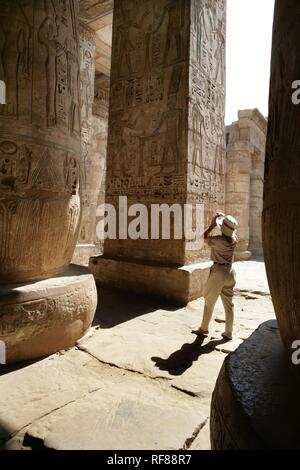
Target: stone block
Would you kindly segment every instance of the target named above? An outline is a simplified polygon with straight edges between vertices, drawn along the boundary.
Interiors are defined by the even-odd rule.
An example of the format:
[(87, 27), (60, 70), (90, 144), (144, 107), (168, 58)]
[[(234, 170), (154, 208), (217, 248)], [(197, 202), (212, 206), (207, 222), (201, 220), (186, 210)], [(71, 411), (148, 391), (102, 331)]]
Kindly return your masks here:
[(196, 430), (203, 427), (207, 419), (206, 409), (200, 406), (201, 400), (182, 393), (166, 385), (162, 387), (157, 381), (150, 380), (143, 377), (123, 373), (122, 377), (103, 379), (101, 388), (56, 410), (32, 424), (27, 431), (24, 442), (30, 445), (37, 443), (44, 449), (61, 450), (113, 450), (117, 451), (126, 450), (176, 450), (183, 449), (186, 442), (191, 440)]
[(84, 266), (88, 266), (90, 257), (95, 256), (99, 251), (98, 247), (94, 244), (77, 244), (73, 255), (72, 262), (74, 264)]
[(0, 432), (0, 446), (17, 434), (24, 430), (35, 421), (49, 415), (53, 410), (58, 409), (87, 395), (96, 390), (101, 388), (103, 379), (100, 375), (92, 374), (86, 367), (89, 360), (86, 354), (80, 351), (72, 350), (64, 355), (56, 354), (16, 371), (0, 376), (1, 393), (0, 398), (0, 417), (1, 421)]
[(177, 305), (185, 305), (190, 301), (202, 296), (212, 263), (206, 262), (182, 267), (171, 266), (153, 265), (126, 260), (107, 258), (103, 256), (91, 257), (89, 266), (90, 270), (94, 274), (97, 284), (104, 285), (132, 292), (136, 294), (152, 296), (163, 298)]

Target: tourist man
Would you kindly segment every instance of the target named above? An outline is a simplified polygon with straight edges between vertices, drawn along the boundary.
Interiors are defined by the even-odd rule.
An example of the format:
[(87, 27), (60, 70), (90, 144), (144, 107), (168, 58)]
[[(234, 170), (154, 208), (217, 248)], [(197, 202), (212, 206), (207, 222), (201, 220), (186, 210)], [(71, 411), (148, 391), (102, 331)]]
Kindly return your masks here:
[[(226, 322), (225, 332), (221, 335), (226, 339), (232, 339), (233, 320), (234, 316), (233, 291), (236, 281), (236, 276), (235, 271), (232, 265), (233, 262), (234, 250), (237, 244), (237, 240), (236, 229), (238, 225), (236, 220), (231, 215), (225, 216), (222, 212), (213, 217), (210, 227), (204, 232), (204, 240), (211, 249), (211, 259), (214, 263), (211, 269), (204, 293), (205, 303), (202, 324), (198, 330), (193, 330), (193, 333), (199, 335), (208, 335), (209, 325), (217, 299), (220, 295), (225, 310)], [(220, 229), (223, 234), (216, 236), (209, 236), (212, 230), (217, 227)]]

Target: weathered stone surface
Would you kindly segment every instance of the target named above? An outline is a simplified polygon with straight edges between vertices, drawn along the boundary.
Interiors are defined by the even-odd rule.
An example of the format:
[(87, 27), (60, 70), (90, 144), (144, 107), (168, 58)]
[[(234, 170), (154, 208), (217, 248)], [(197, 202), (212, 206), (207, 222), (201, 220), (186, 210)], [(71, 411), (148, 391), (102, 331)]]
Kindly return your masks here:
[[(225, 2), (221, 1), (214, 8), (203, 1), (190, 0), (183, 3), (178, 0), (171, 2), (165, 0), (157, 4), (152, 3), (126, 4), (117, 0), (114, 5), (114, 23), (112, 53), (111, 89), (106, 186), (106, 202), (118, 209), (120, 195), (128, 196), (128, 206), (141, 202), (149, 209), (152, 204), (178, 204), (183, 208), (184, 204), (203, 204), (203, 217), (207, 224), (214, 212), (224, 206), (225, 174), (224, 96), (225, 82)], [(164, 240), (160, 234), (158, 239), (124, 239), (120, 237), (104, 240), (105, 259), (139, 262), (152, 267), (153, 263), (168, 267), (189, 266), (208, 260), (208, 251), (198, 239), (201, 246), (191, 247), (195, 234), (182, 236), (180, 240), (175, 239), (171, 229), (171, 240)], [(196, 296), (194, 292), (195, 284), (192, 279), (188, 287), (193, 292), (182, 295), (185, 301), (201, 296), (201, 280)], [(140, 277), (141, 291), (149, 289), (149, 275)], [(166, 292), (169, 288), (162, 278), (161, 283)], [(169, 298), (175, 293), (175, 289), (169, 289)], [(196, 232), (201, 239), (202, 228)], [(171, 228), (175, 226), (171, 216)]]
[[(299, 41), (296, 24), (300, 14), (300, 4), (295, 0), (284, 1), (278, 0), (275, 8), (270, 92), (269, 125), (268, 129), (265, 174), (263, 226), (263, 240), (268, 280), (280, 331), (288, 352), (292, 343), (300, 338), (300, 295), (299, 286), (300, 244), (299, 225), (300, 209), (299, 190), (300, 186), (299, 171), (299, 154), (298, 150), (299, 140), (298, 132), (300, 121), (300, 107), (292, 101), (292, 85), (299, 75), (298, 67), (299, 55)], [(289, 60), (282, 59), (289, 56)]]
[(161, 387), (153, 381), (126, 375), (122, 376), (122, 383), (103, 382), (104, 390), (97, 391), (82, 399), (68, 405), (35, 423), (26, 431), (29, 437), (41, 440), (46, 448), (61, 450), (147, 450), (165, 449), (174, 450), (183, 448), (187, 439), (192, 437), (197, 428), (202, 426), (207, 416), (199, 405), (198, 399), (182, 394), (168, 387)]
[[(95, 325), (77, 347), (14, 372), (12, 366), (6, 366), (0, 369), (0, 421), (4, 423), (3, 448), (8, 449), (82, 448), (131, 449), (138, 445), (142, 448), (174, 449), (183, 447), (187, 449), (209, 449), (208, 420), (210, 408), (210, 398), (225, 354), (215, 350), (222, 341), (221, 334), (225, 325), (211, 321), (211, 337), (199, 339), (190, 331), (200, 325), (203, 308), (203, 298), (190, 302), (186, 308), (177, 309), (158, 300), (134, 296), (102, 288)], [(275, 318), (269, 295), (260, 296), (243, 292), (235, 296), (235, 337), (248, 336), (264, 319)], [(252, 263), (246, 263), (250, 271), (242, 270), (245, 280), (249, 279), (249, 289), (254, 278), (251, 271), (258, 272), (257, 267)], [(219, 318), (223, 313), (223, 307), (219, 301), (216, 306), (216, 314)], [(238, 278), (241, 263), (237, 263)], [(112, 366), (100, 361), (108, 361)]]
[(94, 59), (95, 38), (91, 32), (82, 26), (81, 29), (81, 58), (83, 99), (82, 106), (82, 161), (84, 172), (82, 178), (83, 182), (82, 195), (83, 211), (78, 242), (72, 260), (73, 264), (88, 265), (90, 257), (101, 253), (103, 249), (103, 240), (99, 239), (96, 231), (97, 219), (97, 208), (105, 202), (106, 147), (107, 147), (108, 123), (109, 80), (99, 77), (94, 78), (94, 65), (90, 66), (90, 62)]
[(96, 211), (99, 188), (101, 180), (95, 171), (95, 167), (97, 169), (98, 158), (94, 159), (91, 150), (94, 136), (92, 111), (94, 98), (95, 66), (95, 50), (96, 34), (89, 28), (81, 24), (80, 27), (80, 78), (81, 132), (81, 145), (82, 171), (81, 176), (82, 180), (81, 191), (82, 213), (78, 240), (72, 261), (78, 264), (88, 264), (89, 257), (97, 253), (94, 243), (96, 219)]
[(65, 270), (69, 263), (73, 253), (78, 233), (80, 213), (79, 184), (80, 164), (80, 128), (79, 85), (78, 0), (65, 4), (61, 2), (27, 1), (23, 6), (7, 0), (2, 0), (0, 15), (1, 34), (0, 55), (0, 79), (6, 81), (6, 105), (0, 105), (0, 245), (0, 282), (25, 282), (53, 276)]
[[(186, 442), (190, 442), (197, 430), (202, 428), (208, 417), (209, 406), (203, 407), (201, 399), (191, 397), (170, 387), (166, 381), (155, 381), (137, 374), (100, 364), (97, 360), (80, 351), (72, 350), (61, 356), (53, 356), (23, 370), (0, 378), (1, 390), (0, 405), (7, 406), (13, 399), (15, 410), (21, 406), (26, 408), (26, 412), (20, 417), (16, 412), (4, 413), (5, 419), (3, 426), (6, 432), (1, 435), (2, 442), (6, 441), (1, 448), (7, 449), (30, 448), (78, 449), (182, 449)], [(13, 396), (7, 401), (12, 377), (15, 383)], [(24, 395), (21, 383), (27, 392)]]
[(246, 260), (250, 258), (252, 254), (258, 255), (262, 255), (262, 246), (261, 223), (262, 210), (265, 149), (267, 126), (267, 121), (256, 108), (252, 110), (243, 110), (238, 113), (238, 121), (226, 127), (227, 141), (226, 186), (226, 212), (232, 214), (239, 222), (238, 234), (239, 240), (235, 255), (235, 260)]
[(211, 433), (213, 449), (224, 450), (295, 449), (299, 449), (300, 445), (299, 424), (300, 414), (298, 385), (290, 367), (291, 363), (285, 354), (276, 321), (269, 321), (264, 324), (232, 354), (227, 357), (217, 382), (212, 401)]
[(9, 363), (43, 356), (74, 346), (75, 342), (88, 330), (93, 320), (97, 304), (97, 293), (93, 276), (85, 268), (71, 266), (63, 275), (33, 283), (4, 285), (0, 285), (0, 340), (4, 342), (6, 347), (6, 361)]
[(92, 256), (99, 255), (99, 251), (97, 247), (94, 243), (92, 244), (88, 244), (82, 243), (84, 244), (77, 244), (72, 259), (72, 263), (76, 265), (84, 266), (88, 266), (90, 257)]
[(209, 420), (205, 425), (191, 445), (190, 450), (195, 451), (203, 451), (211, 450), (210, 433), (210, 425)]
[(220, 351), (226, 353), (230, 353), (234, 351), (242, 344), (243, 340), (239, 339), (236, 340), (226, 341), (225, 342), (218, 345), (217, 345), (215, 349), (218, 351)]
[(58, 354), (50, 357), (25, 368), (6, 375), (0, 376), (0, 443), (2, 443), (36, 420), (48, 415), (52, 411), (88, 394), (102, 387), (101, 377), (97, 377), (86, 370), (86, 364), (90, 360), (83, 352), (77, 351), (63, 357)]
[(99, 219), (97, 216), (97, 208), (105, 203), (105, 186), (106, 158), (108, 115), (109, 85), (109, 80), (96, 79), (95, 88), (95, 95), (93, 103), (93, 113), (91, 117), (91, 137), (89, 143), (86, 164), (86, 180), (85, 191), (88, 196), (84, 199), (86, 203), (84, 207), (85, 215), (82, 222), (80, 233), (80, 237), (81, 243), (77, 244), (72, 260), (73, 263), (88, 266), (90, 257), (100, 254), (103, 250), (103, 240), (98, 238), (97, 231), (97, 224)]
[(203, 295), (205, 285), (208, 278), (211, 265), (210, 261), (193, 265), (178, 267), (162, 266), (115, 259), (108, 259), (104, 256), (97, 256), (90, 259), (89, 268), (95, 277), (98, 285), (109, 286), (128, 291), (141, 295), (156, 296), (166, 299), (173, 303), (181, 305), (185, 305), (190, 301)]
[(237, 291), (241, 291), (249, 293), (266, 295), (270, 293), (268, 282), (266, 275), (265, 263), (263, 258), (258, 257), (246, 262), (239, 262), (235, 263), (235, 267), (237, 274), (237, 282), (235, 288)]
[[(102, 361), (110, 363), (122, 368), (128, 368), (153, 377), (165, 377), (171, 379), (171, 384), (189, 393), (205, 397), (209, 391), (215, 386), (210, 373), (220, 367), (224, 357), (222, 353), (214, 350), (219, 348), (232, 351), (239, 346), (240, 340), (249, 337), (253, 330), (257, 328), (262, 321), (274, 318), (273, 306), (268, 296), (264, 296), (243, 294), (234, 298), (235, 306), (234, 338), (232, 342), (226, 343), (221, 339), (221, 334), (224, 330), (224, 325), (212, 321), (210, 332), (213, 338), (210, 337), (201, 342), (190, 332), (201, 324), (204, 301), (200, 299), (189, 303), (187, 307), (182, 309), (171, 308), (166, 304), (143, 297), (132, 297), (125, 293), (118, 292), (116, 301), (111, 301), (116, 294), (115, 290), (110, 291), (102, 288), (101, 300), (96, 319), (102, 328), (96, 331), (93, 337), (79, 343), (79, 347), (87, 351)], [(257, 270), (257, 262), (250, 262), (247, 270), (248, 263), (236, 263), (237, 279), (243, 276), (243, 281), (251, 291), (253, 282), (264, 282), (265, 272), (263, 268)], [(219, 300), (215, 310), (215, 315), (219, 317), (224, 316), (223, 306)], [(254, 283), (253, 290), (257, 287)]]
[(182, 350), (182, 368), (178, 367), (178, 371), (181, 372), (186, 368), (185, 372), (174, 377), (171, 382), (171, 385), (176, 388), (207, 401), (207, 405), (209, 406), (211, 396), (215, 386), (216, 378), (216, 373), (222, 366), (224, 359), (224, 354), (215, 350), (218, 342), (221, 342), (221, 339), (216, 340), (204, 341), (201, 345), (201, 341), (194, 340), (194, 343), (188, 343), (186, 350)]

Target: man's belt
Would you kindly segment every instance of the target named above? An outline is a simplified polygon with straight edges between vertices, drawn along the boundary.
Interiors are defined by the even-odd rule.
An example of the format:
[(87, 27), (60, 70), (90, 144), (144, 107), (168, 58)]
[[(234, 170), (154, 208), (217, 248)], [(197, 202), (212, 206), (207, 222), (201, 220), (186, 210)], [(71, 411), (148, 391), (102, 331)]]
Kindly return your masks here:
[(227, 263), (222, 263), (214, 262), (215, 265), (226, 266), (231, 266), (231, 264)]

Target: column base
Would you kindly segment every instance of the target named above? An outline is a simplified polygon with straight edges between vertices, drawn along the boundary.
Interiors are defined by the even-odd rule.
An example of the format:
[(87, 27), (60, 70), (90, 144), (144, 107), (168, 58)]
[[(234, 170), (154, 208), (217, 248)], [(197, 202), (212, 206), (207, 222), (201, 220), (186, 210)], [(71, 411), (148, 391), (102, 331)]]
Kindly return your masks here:
[(89, 268), (95, 277), (97, 284), (102, 285), (109, 286), (131, 292), (135, 294), (162, 298), (176, 305), (185, 305), (190, 301), (198, 298), (203, 295), (204, 288), (210, 272), (211, 262), (205, 262), (188, 266), (176, 267), (165, 266), (140, 263), (136, 261), (106, 258), (102, 255), (90, 258)]
[(277, 321), (268, 321), (261, 325), (259, 329), (234, 352), (227, 357), (222, 368), (216, 384), (212, 399), (211, 418), (211, 437), (212, 449), (217, 450), (300, 450), (300, 430), (299, 426), (300, 418), (299, 396), (300, 386), (295, 379), (292, 369), (291, 357), (287, 357), (280, 336)]
[(99, 254), (99, 250), (95, 244), (77, 244), (72, 259), (72, 263), (78, 265), (84, 266), (88, 266), (90, 257), (92, 257), (98, 254)]
[[(83, 336), (91, 325), (95, 314), (97, 303), (97, 292), (94, 279), (86, 268), (71, 265), (64, 274), (40, 282), (0, 286), (0, 339), (1, 351), (0, 362), (10, 363), (42, 357), (74, 346), (77, 340)], [(5, 350), (5, 358), (3, 359), (3, 350)]]
[(264, 253), (262, 248), (250, 248), (252, 255), (253, 256), (263, 256)]
[(252, 256), (252, 252), (250, 251), (236, 251), (234, 254), (234, 261), (245, 261), (249, 260)]

